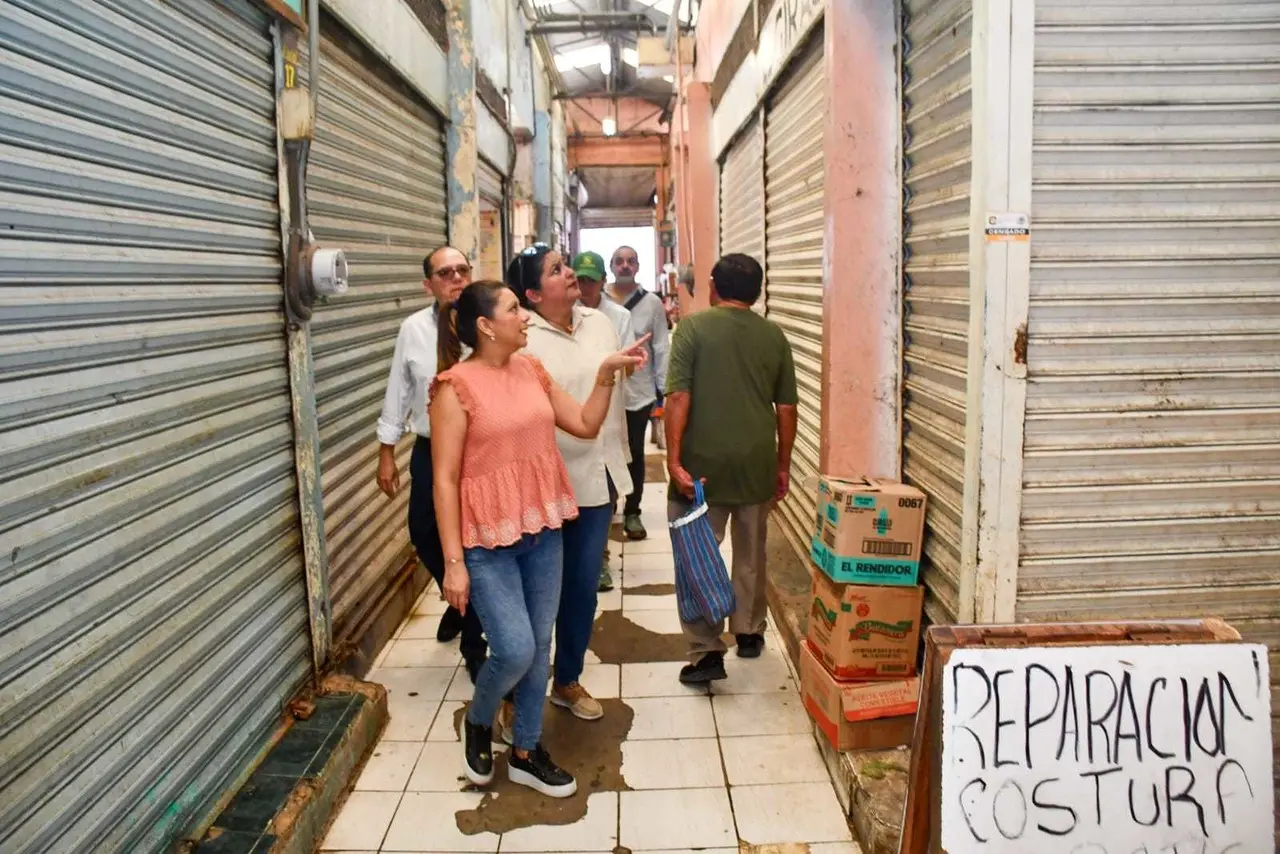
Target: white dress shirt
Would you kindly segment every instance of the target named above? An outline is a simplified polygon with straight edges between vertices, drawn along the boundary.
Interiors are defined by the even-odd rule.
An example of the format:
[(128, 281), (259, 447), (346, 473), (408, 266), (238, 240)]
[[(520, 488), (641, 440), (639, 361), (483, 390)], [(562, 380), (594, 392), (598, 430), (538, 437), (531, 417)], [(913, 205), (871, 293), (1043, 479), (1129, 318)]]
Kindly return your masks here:
[[(646, 365), (635, 372), (625, 383), (625, 408), (635, 412), (655, 403), (659, 386), (664, 390), (667, 378), (670, 341), (670, 331), (667, 321), (665, 308), (660, 298), (652, 292), (646, 292), (630, 311), (632, 332), (637, 339), (648, 333), (651, 337), (648, 346), (650, 357)], [(609, 299), (625, 311), (626, 298), (619, 298), (607, 288), (601, 302)]]
[[(604, 358), (621, 348), (618, 334), (609, 317), (598, 311), (577, 304), (573, 309), (572, 332), (566, 332), (535, 313), (531, 316), (525, 352), (539, 359), (553, 379), (572, 397), (580, 403), (585, 403), (596, 385), (598, 369)], [(581, 440), (557, 429), (557, 440), (579, 507), (597, 507), (610, 503), (606, 474), (611, 477), (620, 496), (629, 494), (633, 489), (627, 466), (622, 387), (620, 383), (612, 394), (609, 411), (599, 436), (593, 440)]]
[(377, 425), (377, 437), (382, 444), (394, 445), (404, 435), (406, 422), (410, 431), (422, 437), (430, 437), (430, 425), (426, 407), (428, 389), (437, 372), (438, 321), (435, 305), (411, 314), (402, 322), (396, 342), (382, 410)]

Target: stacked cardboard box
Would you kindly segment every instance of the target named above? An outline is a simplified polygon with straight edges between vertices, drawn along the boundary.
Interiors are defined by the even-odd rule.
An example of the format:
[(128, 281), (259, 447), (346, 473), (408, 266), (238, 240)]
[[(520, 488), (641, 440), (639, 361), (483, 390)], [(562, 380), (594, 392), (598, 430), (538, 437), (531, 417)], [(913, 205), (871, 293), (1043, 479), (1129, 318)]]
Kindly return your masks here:
[(823, 476), (818, 486), (817, 516), (811, 551), (814, 565), (811, 612), (800, 668), (804, 703), (817, 724), (837, 749), (884, 749), (910, 742), (919, 687), (915, 674), (924, 591), (917, 583), (926, 501), (920, 490), (885, 479), (842, 480)]

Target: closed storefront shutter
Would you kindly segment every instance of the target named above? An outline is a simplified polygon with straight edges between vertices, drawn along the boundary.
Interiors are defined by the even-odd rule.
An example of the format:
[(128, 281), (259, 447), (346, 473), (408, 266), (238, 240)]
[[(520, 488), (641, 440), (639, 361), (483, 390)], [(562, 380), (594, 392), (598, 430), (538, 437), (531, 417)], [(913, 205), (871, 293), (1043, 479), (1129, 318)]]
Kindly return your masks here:
[(654, 213), (652, 208), (587, 208), (581, 210), (581, 229), (645, 227), (653, 225)]
[(934, 622), (953, 622), (962, 618), (961, 579), (966, 554), (976, 554), (976, 544), (962, 532), (976, 525), (974, 498), (978, 486), (976, 472), (966, 477), (970, 459), (966, 452), (966, 425), (972, 416), (966, 401), (971, 374), (969, 356), (970, 290), (969, 247), (970, 185), (972, 152), (970, 47), (972, 36), (972, 0), (904, 0), (904, 220), (903, 479), (928, 494), (928, 507), (922, 565), (927, 614)]
[(1275, 74), (1280, 17), (1276, 4), (1208, 4), (1180, 1), (1154, 6), (1041, 0), (1036, 4), (1033, 193), (1027, 392), (1017, 617), (1032, 620), (1223, 616), (1248, 639), (1270, 643), (1274, 710), (1280, 712), (1280, 571), (1280, 160), (1280, 112)]
[(821, 32), (807, 51), (795, 60), (778, 92), (767, 102), (765, 120), (765, 263), (767, 283), (767, 317), (783, 328), (793, 351), (799, 389), (799, 423), (792, 464), (792, 489), (779, 510), (792, 538), (806, 550), (813, 529), (816, 512), (810, 480), (818, 474), (822, 393), (821, 384), (823, 350), (822, 283), (824, 236), (824, 203), (823, 134), (825, 94)]
[(284, 325), (272, 41), (269, 18), (254, 4), (237, 0), (0, 1), (0, 482), (0, 792), (0, 849), (8, 854), (165, 851), (209, 813), (215, 800), (253, 761), (309, 671), (310, 647), (297, 501)]
[(477, 190), (482, 200), (495, 207), (501, 208), (504, 197), (504, 179), (500, 172), (483, 159), (479, 159), (477, 167)]
[(323, 497), (336, 638), (351, 638), (413, 557), (407, 529), (407, 466), (414, 436), (408, 434), (397, 447), (403, 487), (394, 499), (385, 498), (375, 484), (379, 444), (375, 432), (399, 325), (406, 317), (429, 304), (422, 265), (424, 255), (447, 241), (442, 121), (375, 57), (326, 17), (322, 28), (319, 106), (308, 177), (310, 224), (318, 242), (345, 249), (350, 267), (350, 291), (317, 311), (312, 322), (317, 404), (322, 455)]
[[(758, 117), (753, 117), (748, 125), (730, 146), (722, 161), (719, 181), (720, 245), (719, 254), (744, 253), (763, 264), (765, 244), (765, 208), (762, 123)], [(753, 308), (761, 314), (766, 310), (767, 296), (763, 294)]]

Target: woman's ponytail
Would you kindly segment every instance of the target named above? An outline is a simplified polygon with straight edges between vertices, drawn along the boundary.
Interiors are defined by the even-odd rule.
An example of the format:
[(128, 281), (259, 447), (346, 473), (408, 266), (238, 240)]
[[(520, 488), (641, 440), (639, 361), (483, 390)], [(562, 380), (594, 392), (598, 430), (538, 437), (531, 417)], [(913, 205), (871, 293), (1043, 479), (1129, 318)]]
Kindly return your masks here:
[(455, 304), (446, 304), (441, 307), (438, 319), (438, 373), (448, 369), (461, 361), (462, 351), (462, 342), (459, 337), (457, 319), (458, 312)]

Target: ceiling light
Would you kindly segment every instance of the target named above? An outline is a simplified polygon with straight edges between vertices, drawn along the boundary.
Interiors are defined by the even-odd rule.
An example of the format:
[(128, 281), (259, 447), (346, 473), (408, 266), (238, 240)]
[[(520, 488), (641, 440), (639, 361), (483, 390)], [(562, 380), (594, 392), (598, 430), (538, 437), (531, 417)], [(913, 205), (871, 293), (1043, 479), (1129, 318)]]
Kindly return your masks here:
[(631, 48), (623, 48), (621, 51), (621, 58), (623, 62), (633, 67), (638, 67), (638, 50)]
[(606, 117), (602, 119), (602, 130), (605, 136), (612, 136), (616, 135), (617, 129), (617, 125), (616, 120), (612, 117)]
[(674, 83), (676, 78), (672, 75), (663, 75), (662, 79), (668, 83)]

